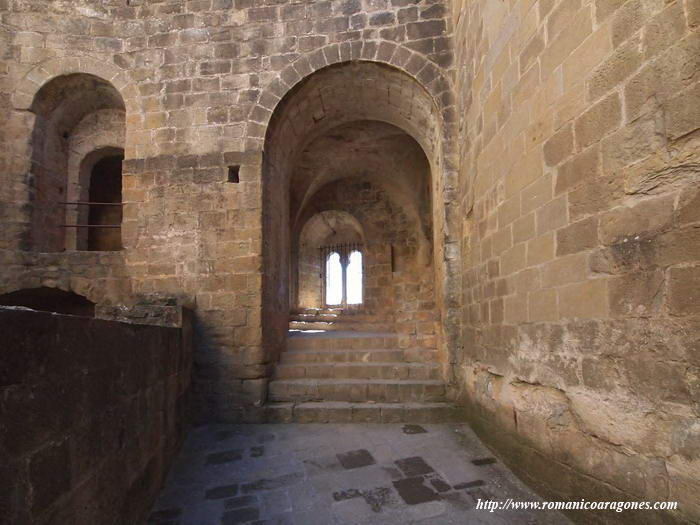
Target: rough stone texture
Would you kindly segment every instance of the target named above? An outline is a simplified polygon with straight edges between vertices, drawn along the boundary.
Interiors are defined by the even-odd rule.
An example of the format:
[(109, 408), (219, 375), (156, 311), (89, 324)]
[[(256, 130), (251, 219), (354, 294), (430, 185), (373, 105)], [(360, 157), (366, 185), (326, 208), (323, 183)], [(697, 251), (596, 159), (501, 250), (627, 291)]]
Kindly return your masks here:
[[(150, 516), (149, 523), (176, 523), (183, 525), (246, 523), (344, 524), (467, 523), (497, 524), (504, 523), (534, 523), (564, 525), (570, 522), (557, 511), (501, 510), (476, 509), (477, 500), (539, 501), (538, 497), (523, 486), (512, 473), (496, 460), (466, 425), (428, 424), (415, 425), (356, 423), (336, 423), (324, 425), (309, 424), (237, 425), (208, 424), (192, 431)], [(233, 450), (239, 453), (236, 460), (212, 465), (206, 458), (212, 455), (223, 455)]]
[[(349, 177), (365, 177), (392, 205), (387, 224), (409, 256), (393, 261), (407, 269), (386, 282), (387, 245), (377, 256), (377, 292), (402, 291), (394, 313), (405, 337), (429, 341), (454, 398), (469, 405), (473, 421), (501, 436), (513, 459), (556, 496), (579, 498), (604, 486), (617, 499), (679, 499), (681, 509), (668, 519), (699, 519), (697, 451), (689, 444), (698, 441), (697, 265), (700, 258), (698, 199), (700, 12), (696, 0), (451, 0), (290, 0), (92, 1), (0, 0), (0, 222), (0, 293), (48, 286), (79, 293), (96, 304), (96, 316), (168, 323), (177, 317), (172, 305), (183, 304), (196, 310), (194, 388), (200, 420), (232, 421), (263, 410), (270, 377), (286, 345), (290, 306), (295, 306), (294, 246), (318, 192)], [(82, 170), (109, 148), (123, 149), (121, 252), (84, 252), (80, 236), (59, 227), (77, 212), (55, 204), (84, 190)], [(381, 149), (361, 142), (378, 123), (400, 129), (406, 157), (383, 141)], [(35, 466), (58, 461), (59, 449)], [(420, 177), (405, 168), (421, 164)]]
[[(430, 312), (418, 321), (433, 326), (439, 309), (455, 344), (458, 287), (446, 284), (456, 277), (457, 237), (447, 223), (454, 219), (444, 210), (456, 171), (445, 139), (455, 117), (449, 74), (452, 62), (446, 8), (433, 2), (284, 1), (266, 5), (240, 0), (73, 2), (3, 1), (1, 40), (7, 50), (0, 71), (0, 107), (3, 122), (0, 155), (2, 218), (2, 249), (11, 269), (3, 273), (3, 292), (22, 288), (27, 281), (79, 292), (102, 306), (134, 305), (155, 294), (176, 298), (197, 310), (195, 388), (202, 419), (235, 417), (237, 407), (262, 403), (271, 367), (284, 347), (289, 303), (283, 267), (289, 234), (268, 219), (286, 208), (288, 181), (275, 181), (262, 164), (262, 151), (273, 110), (279, 122), (289, 107), (300, 139), (311, 140), (350, 120), (380, 120), (397, 125), (421, 145), (430, 164), (430, 200), (434, 218), (421, 226), (421, 265), (434, 261), (434, 268), (420, 275), (433, 283), (436, 300), (422, 301)], [(97, 269), (92, 262), (106, 257), (83, 253), (33, 255), (16, 251), (58, 251), (82, 247), (81, 232), (63, 231), (59, 224), (81, 217), (75, 210), (55, 203), (79, 195), (82, 169), (105, 147), (124, 148), (122, 240), (125, 250)], [(375, 83), (377, 68), (341, 69), (341, 76), (322, 76), (333, 65), (353, 61), (382, 63), (383, 83)], [(290, 92), (315, 73), (322, 74), (318, 82), (305, 83), (311, 91), (294, 102)], [(323, 113), (306, 109), (321, 90), (325, 93)], [(230, 166), (239, 166), (239, 183), (227, 182)], [(267, 159), (275, 157), (276, 138), (266, 146)], [(268, 181), (274, 197), (265, 194)]]
[[(468, 417), (485, 439), (502, 451), (509, 464), (553, 498), (679, 500), (679, 511), (664, 516), (647, 513), (636, 518), (647, 523), (700, 520), (696, 494), (700, 488), (700, 464), (684, 443), (699, 440), (697, 392), (698, 352), (697, 212), (700, 142), (696, 97), (700, 70), (695, 1), (518, 0), (510, 2), (452, 2), (460, 125), (463, 283), (462, 349), (454, 354), (455, 396), (466, 404)], [(614, 518), (587, 513), (575, 519), (605, 523)]]
[(5, 340), (0, 365), (0, 461), (3, 470), (0, 506), (4, 522), (20, 525), (51, 523), (140, 523), (146, 516), (160, 488), (168, 468), (183, 439), (187, 420), (192, 356), (190, 319), (185, 313), (179, 327), (148, 326), (6, 307), (0, 309), (0, 329)]

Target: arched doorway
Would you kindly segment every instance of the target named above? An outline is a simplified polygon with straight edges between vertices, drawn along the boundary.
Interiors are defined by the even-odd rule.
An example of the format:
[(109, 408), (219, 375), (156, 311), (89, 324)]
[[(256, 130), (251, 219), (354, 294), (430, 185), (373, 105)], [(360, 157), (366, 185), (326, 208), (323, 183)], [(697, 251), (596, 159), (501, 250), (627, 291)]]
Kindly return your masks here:
[(436, 320), (435, 252), (435, 224), (432, 213), (441, 166), (441, 116), (432, 98), (415, 79), (394, 68), (371, 62), (353, 62), (329, 66), (311, 75), (292, 89), (280, 102), (271, 117), (266, 136), (263, 166), (263, 255), (264, 259), (263, 336), (271, 358), (284, 347), (290, 310), (299, 305), (300, 236), (306, 223), (319, 212), (338, 211), (361, 216), (364, 240), (363, 265), (363, 307), (416, 341), (431, 339), (434, 347)]
[(95, 163), (90, 171), (88, 195), (87, 224), (91, 226), (87, 230), (87, 250), (96, 251), (116, 251), (122, 248), (120, 225), (122, 220), (122, 170), (123, 152), (115, 151), (106, 154)]

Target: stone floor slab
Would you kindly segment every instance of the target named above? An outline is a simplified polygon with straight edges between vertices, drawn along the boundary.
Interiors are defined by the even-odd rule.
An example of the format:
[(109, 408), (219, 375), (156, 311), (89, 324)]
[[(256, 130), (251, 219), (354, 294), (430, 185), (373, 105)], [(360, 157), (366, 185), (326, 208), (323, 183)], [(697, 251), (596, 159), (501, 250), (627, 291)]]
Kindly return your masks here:
[(482, 461), (493, 456), (465, 424), (368, 424), (341, 424), (207, 425), (192, 430), (152, 511), (150, 523), (168, 523), (172, 525), (221, 525), (255, 523), (304, 524), (394, 524), (535, 523), (547, 525), (568, 524), (568, 520), (558, 512), (491, 512), (475, 509), (477, 498), (503, 500), (533, 501), (539, 499), (498, 461)]

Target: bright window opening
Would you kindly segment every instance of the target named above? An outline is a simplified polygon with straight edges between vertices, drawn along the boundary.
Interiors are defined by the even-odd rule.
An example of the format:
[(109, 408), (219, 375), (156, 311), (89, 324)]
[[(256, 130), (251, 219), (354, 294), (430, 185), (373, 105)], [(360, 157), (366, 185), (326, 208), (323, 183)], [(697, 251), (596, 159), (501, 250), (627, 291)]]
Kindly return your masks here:
[(343, 293), (343, 269), (341, 263), (340, 256), (337, 252), (333, 252), (328, 257), (326, 263), (326, 305), (339, 305), (342, 303)]
[(324, 283), (325, 293), (325, 305), (330, 306), (342, 306), (363, 304), (363, 259), (362, 252), (356, 247), (359, 245), (345, 245), (327, 246), (321, 250), (325, 253)]
[(363, 300), (362, 280), (363, 276), (362, 261), (362, 253), (359, 251), (354, 251), (350, 254), (347, 269), (347, 304), (361, 304)]

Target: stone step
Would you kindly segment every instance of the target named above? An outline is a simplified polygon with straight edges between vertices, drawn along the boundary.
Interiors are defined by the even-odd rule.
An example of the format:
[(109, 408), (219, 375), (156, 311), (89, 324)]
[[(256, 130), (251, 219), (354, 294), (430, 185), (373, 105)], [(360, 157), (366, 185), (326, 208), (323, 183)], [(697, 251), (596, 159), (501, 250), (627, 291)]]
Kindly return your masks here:
[(332, 331), (381, 332), (389, 332), (392, 327), (392, 323), (382, 322), (358, 321), (354, 322), (340, 321), (331, 321), (320, 319), (312, 319), (298, 320), (292, 319), (289, 324), (289, 329), (301, 331), (312, 330)]
[(290, 312), (290, 315), (313, 315), (318, 314), (339, 315), (344, 313), (344, 310), (341, 308), (333, 308), (330, 307), (326, 308), (305, 308), (295, 309)]
[(436, 364), (418, 363), (386, 362), (363, 362), (351, 363), (303, 363), (299, 364), (287, 363), (277, 365), (275, 372), (275, 379), (296, 379), (311, 378), (328, 379), (332, 378), (339, 379), (391, 379), (440, 380), (440, 369)]
[(290, 321), (337, 321), (350, 324), (365, 322), (379, 322), (383, 320), (374, 314), (350, 314), (339, 312), (321, 312), (309, 312), (291, 313), (289, 317)]
[(272, 401), (291, 401), (295, 402), (316, 401), (374, 402), (395, 403), (420, 402), (440, 402), (445, 400), (445, 386), (443, 382), (432, 380), (377, 380), (355, 379), (285, 379), (270, 381), (269, 386), (268, 398)]
[(325, 313), (319, 312), (317, 313), (299, 313), (290, 315), (290, 321), (319, 320), (323, 320), (332, 321), (338, 319), (341, 315), (338, 313)]
[(436, 351), (422, 348), (410, 348), (406, 349), (390, 348), (370, 348), (366, 349), (345, 349), (337, 350), (291, 349), (281, 354), (280, 364), (323, 363), (434, 363), (438, 361)]
[(339, 332), (313, 333), (292, 332), (288, 340), (288, 348), (292, 350), (297, 349), (326, 349), (330, 350), (335, 349), (353, 349), (392, 348), (398, 347), (398, 335), (386, 332), (353, 332), (343, 331)]
[(265, 407), (265, 421), (272, 423), (341, 423), (345, 422), (372, 423), (442, 423), (457, 422), (463, 419), (458, 409), (447, 403), (358, 403), (325, 401), (323, 402), (284, 403), (268, 403)]

